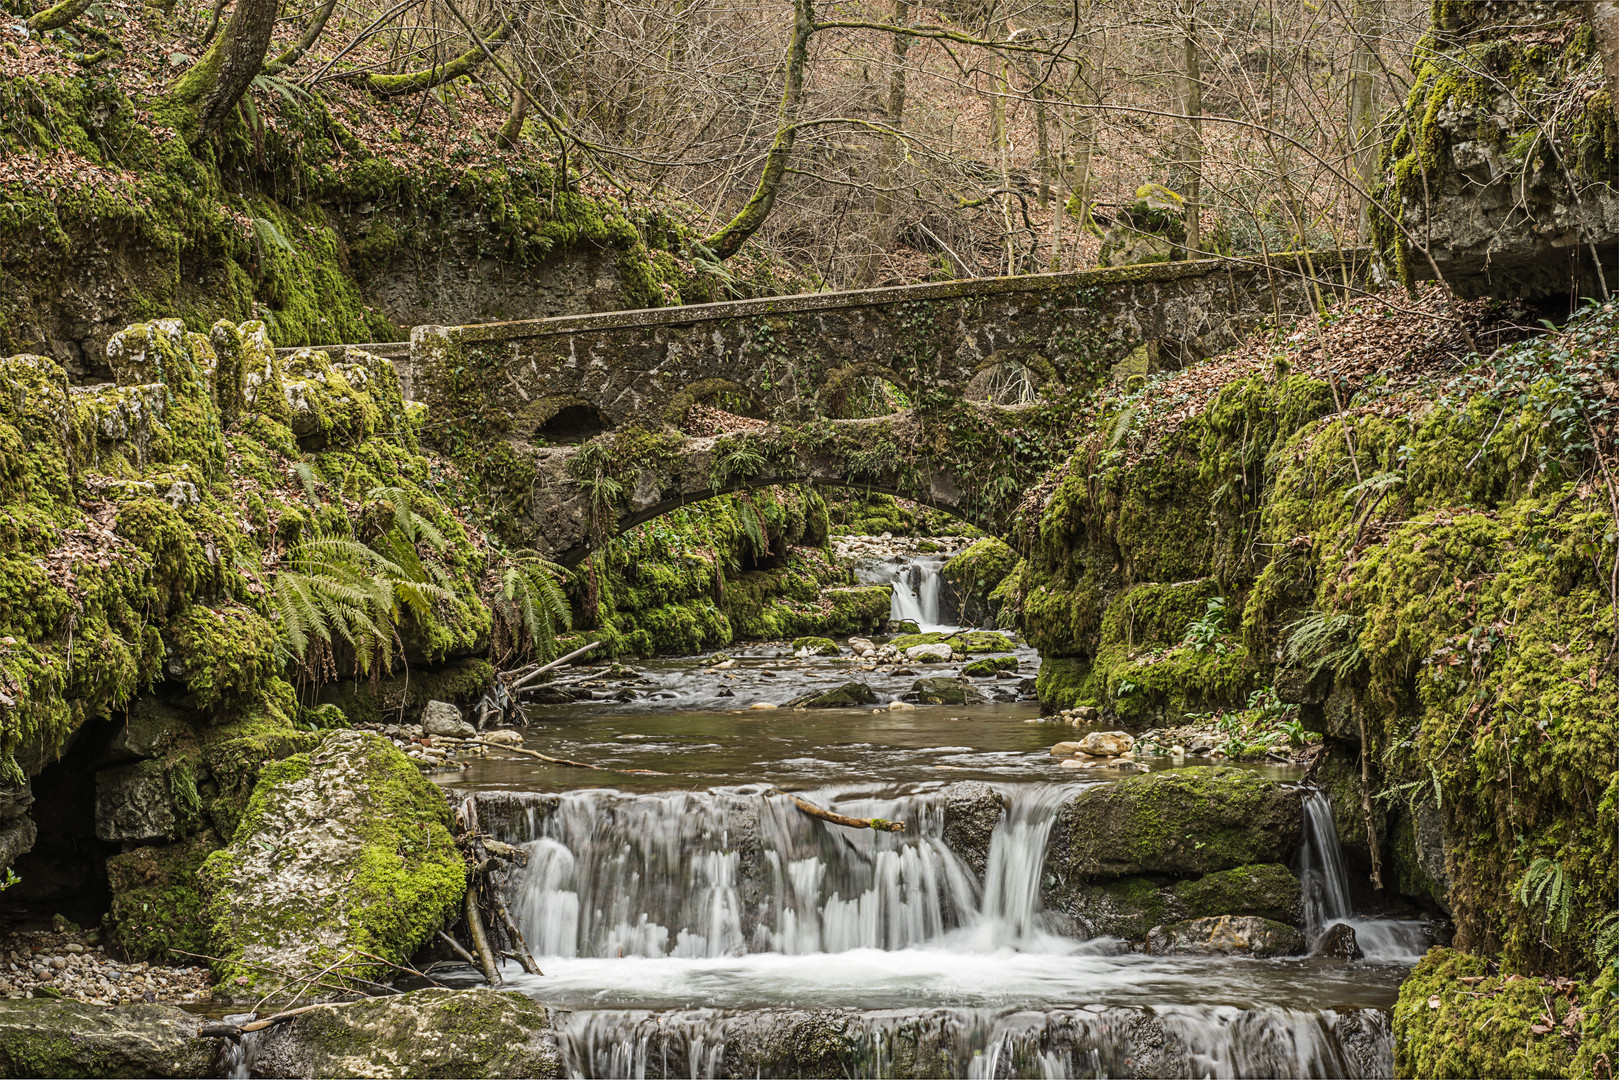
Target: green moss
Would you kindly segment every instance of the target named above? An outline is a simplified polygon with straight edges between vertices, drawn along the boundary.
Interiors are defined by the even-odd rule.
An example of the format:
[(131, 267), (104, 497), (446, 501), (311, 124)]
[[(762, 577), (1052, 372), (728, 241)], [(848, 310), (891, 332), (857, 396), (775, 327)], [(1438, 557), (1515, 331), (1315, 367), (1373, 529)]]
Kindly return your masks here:
[(838, 656), (841, 651), (836, 643), (829, 638), (808, 636), (798, 638), (792, 641), (790, 646), (795, 653), (804, 650), (809, 650), (809, 655), (822, 656)]
[(983, 658), (966, 664), (962, 669), (962, 676), (979, 678), (992, 676), (1000, 672), (1015, 672), (1018, 668), (1019, 662), (1016, 656), (998, 656)]
[[(206, 915), (220, 978), (245, 978), (253, 985), (274, 985), (283, 979), (253, 965), (290, 947), (316, 965), (329, 962), (356, 948), (399, 963), (454, 913), (465, 888), (465, 869), (448, 831), (450, 813), (442, 795), (394, 745), (370, 733), (338, 732), (327, 735), (316, 748), (265, 767), (228, 848), (210, 855), (200, 870)], [(318, 788), (324, 806), (342, 813), (349, 834), (335, 847), (329, 841), (315, 860), (289, 851), (293, 864), (270, 853), (295, 838), (287, 833), (291, 821), (313, 830), (312, 810), (303, 804)], [(317, 876), (272, 888), (268, 878), (285, 874)], [(323, 841), (316, 831), (305, 831), (295, 839), (310, 845)]]
[(182, 962), (186, 959), (169, 953), (172, 948), (205, 955), (209, 942), (196, 875), (204, 859), (221, 845), (211, 834), (167, 846), (137, 848), (108, 859), (106, 869), (112, 898), (108, 919), (116, 943), (130, 959), (166, 963)]
[(1185, 907), (1187, 918), (1227, 915), (1257, 916), (1279, 922), (1296, 925), (1300, 921), (1302, 899), (1299, 881), (1285, 865), (1269, 863), (1237, 867), (1209, 874), (1195, 880), (1175, 883), (1172, 891)]

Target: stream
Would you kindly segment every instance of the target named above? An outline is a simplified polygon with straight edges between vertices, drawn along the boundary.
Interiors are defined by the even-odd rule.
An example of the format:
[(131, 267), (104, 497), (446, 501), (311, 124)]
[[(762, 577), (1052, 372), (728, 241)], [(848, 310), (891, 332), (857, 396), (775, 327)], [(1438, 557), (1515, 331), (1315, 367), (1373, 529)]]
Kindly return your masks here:
[[(1422, 923), (1356, 918), (1326, 797), (1300, 783), (1306, 824), (1296, 866), (1304, 886), (1307, 936), (1316, 943), (1336, 921), (1353, 923), (1366, 958), (1352, 963), (1318, 956), (1271, 959), (1149, 956), (1114, 938), (1087, 939), (1041, 905), (1046, 843), (1060, 806), (1085, 784), (1116, 780), (1126, 768), (1090, 770), (1078, 781), (1047, 750), (1075, 729), (1040, 720), (1035, 703), (797, 711), (751, 709), (858, 677), (889, 698), (914, 677), (852, 670), (846, 658), (795, 659), (781, 646), (728, 649), (737, 666), (719, 673), (695, 658), (653, 660), (613, 684), (635, 692), (532, 708), (525, 745), (548, 754), (667, 775), (614, 774), (492, 758), (442, 782), (461, 792), (487, 832), (527, 848), (527, 865), (507, 873), (505, 898), (545, 976), (505, 964), (506, 983), (552, 1008), (565, 1065), (572, 1076), (1391, 1076), (1393, 1064), (1389, 1012), (1406, 971), (1428, 944)], [(1004, 800), (979, 876), (946, 840), (948, 805), (988, 786)], [(777, 787), (844, 814), (906, 821), (902, 834), (836, 827), (798, 813)], [(1302, 781), (1298, 769), (1266, 767), (1274, 780)], [(471, 969), (452, 970), (447, 982), (475, 983)], [(1026, 675), (1034, 673), (1035, 653), (1020, 647)], [(956, 674), (957, 665), (929, 665), (928, 675)]]

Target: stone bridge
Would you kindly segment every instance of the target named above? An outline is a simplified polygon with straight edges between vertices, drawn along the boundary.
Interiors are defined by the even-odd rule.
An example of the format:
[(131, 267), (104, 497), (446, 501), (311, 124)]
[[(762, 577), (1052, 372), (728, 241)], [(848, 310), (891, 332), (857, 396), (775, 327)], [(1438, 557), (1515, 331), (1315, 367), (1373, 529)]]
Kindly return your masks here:
[(741, 488), (787, 483), (838, 485), (891, 493), (934, 506), (993, 531), (1003, 530), (1025, 491), (1061, 456), (1077, 396), (1129, 368), (1143, 372), (1178, 367), (1227, 348), (1259, 324), (1309, 312), (1365, 279), (1365, 251), (1287, 254), (1264, 260), (1207, 260), (806, 295), (469, 326), (418, 326), (399, 368), (406, 397), (430, 406), (429, 438), (474, 466), (509, 497), (531, 543), (568, 563), (583, 557), (596, 542), (688, 502)]

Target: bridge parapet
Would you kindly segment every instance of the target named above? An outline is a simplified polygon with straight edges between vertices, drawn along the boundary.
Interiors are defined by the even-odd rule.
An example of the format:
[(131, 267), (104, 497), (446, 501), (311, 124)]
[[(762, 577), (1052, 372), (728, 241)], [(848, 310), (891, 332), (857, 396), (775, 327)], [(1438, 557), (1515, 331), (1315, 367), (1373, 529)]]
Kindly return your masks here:
[(1366, 253), (1352, 251), (1281, 255), (1265, 260), (1209, 260), (792, 296), (467, 326), (420, 326), (413, 331), (406, 392), (430, 405), (442, 422), (525, 441), (566, 441), (631, 424), (649, 427), (682, 420), (690, 406), (722, 392), (757, 416), (788, 420), (831, 415), (837, 392), (862, 375), (887, 380), (924, 408), (931, 394), (961, 400), (985, 371), (1014, 363), (1044, 392), (1093, 387), (1105, 379), (1112, 366), (1143, 344), (1156, 344), (1171, 366), (1215, 354), (1265, 320), (1311, 311), (1320, 298), (1364, 278)]

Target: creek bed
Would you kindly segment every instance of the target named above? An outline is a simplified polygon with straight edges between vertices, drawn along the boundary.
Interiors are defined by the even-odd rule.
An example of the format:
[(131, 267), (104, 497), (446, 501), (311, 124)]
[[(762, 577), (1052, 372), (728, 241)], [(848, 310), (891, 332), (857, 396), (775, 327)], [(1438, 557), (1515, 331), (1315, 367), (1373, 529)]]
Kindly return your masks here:
[[(1091, 770), (1077, 780), (1048, 751), (1076, 729), (1040, 719), (1034, 703), (799, 711), (714, 707), (714, 673), (695, 660), (660, 660), (637, 670), (676, 696), (582, 702), (533, 709), (528, 748), (621, 769), (658, 769), (665, 777), (594, 772), (523, 760), (484, 759), (443, 783), (465, 793), (488, 831), (528, 848), (528, 865), (507, 876), (507, 901), (546, 975), (534, 978), (507, 964), (507, 983), (555, 1009), (559, 1043), (569, 1071), (578, 1076), (880, 1075), (885, 1076), (1390, 1075), (1393, 1062), (1388, 1017), (1400, 981), (1426, 943), (1417, 924), (1365, 923), (1369, 959), (1154, 957), (1113, 938), (1086, 939), (1069, 919), (1042, 906), (1047, 839), (1062, 803), (1084, 787), (1135, 773), (1141, 767)], [(810, 686), (846, 681), (849, 665), (816, 658), (787, 666), (769, 650), (738, 651), (737, 685), (784, 702)], [(799, 815), (776, 787), (847, 814), (906, 821), (901, 835), (840, 828)], [(1005, 807), (980, 836), (977, 869), (951, 831), (965, 799), (987, 797)], [(1332, 866), (1317, 831), (1305, 830), (1300, 869)], [(1271, 780), (1301, 782), (1297, 768), (1255, 767)], [(748, 669), (773, 665), (774, 678)]]

